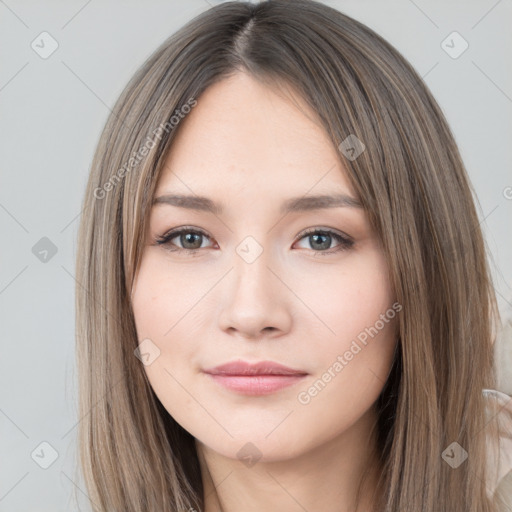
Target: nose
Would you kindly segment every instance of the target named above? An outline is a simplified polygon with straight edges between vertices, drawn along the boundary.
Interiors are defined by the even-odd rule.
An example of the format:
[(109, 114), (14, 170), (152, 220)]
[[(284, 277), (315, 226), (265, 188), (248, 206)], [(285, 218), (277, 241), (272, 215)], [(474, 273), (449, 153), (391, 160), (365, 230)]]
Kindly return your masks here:
[(291, 293), (283, 282), (283, 279), (268, 260), (266, 250), (254, 261), (250, 263), (235, 253), (233, 260), (233, 267), (224, 284), (225, 288), (222, 290), (221, 309), (219, 317), (219, 327), (225, 332), (238, 335), (245, 338), (256, 339), (278, 337), (290, 329), (292, 320), (291, 309), (289, 304)]

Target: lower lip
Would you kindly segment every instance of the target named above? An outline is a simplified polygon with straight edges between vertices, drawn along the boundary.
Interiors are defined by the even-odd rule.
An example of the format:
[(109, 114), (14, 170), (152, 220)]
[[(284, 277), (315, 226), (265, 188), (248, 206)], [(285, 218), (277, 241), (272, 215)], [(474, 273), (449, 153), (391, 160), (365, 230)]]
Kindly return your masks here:
[(247, 376), (219, 374), (208, 374), (218, 383), (230, 390), (247, 395), (263, 395), (270, 394), (284, 388), (295, 384), (302, 380), (306, 375), (302, 374), (288, 375), (261, 375)]

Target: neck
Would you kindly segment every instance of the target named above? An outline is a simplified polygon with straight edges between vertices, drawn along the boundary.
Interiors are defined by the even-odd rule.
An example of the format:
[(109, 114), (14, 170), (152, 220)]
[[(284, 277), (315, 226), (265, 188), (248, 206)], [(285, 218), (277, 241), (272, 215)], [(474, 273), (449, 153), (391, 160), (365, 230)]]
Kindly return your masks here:
[(328, 441), (306, 452), (285, 460), (273, 461), (260, 460), (253, 466), (247, 467), (238, 460), (223, 456), (196, 440), (196, 447), (200, 464), (204, 490), (204, 512), (253, 512), (283, 510), (290, 512), (301, 512), (320, 509), (324, 512), (375, 512), (376, 508), (376, 488), (381, 470), (376, 453), (375, 425), (377, 418), (373, 407), (347, 430)]

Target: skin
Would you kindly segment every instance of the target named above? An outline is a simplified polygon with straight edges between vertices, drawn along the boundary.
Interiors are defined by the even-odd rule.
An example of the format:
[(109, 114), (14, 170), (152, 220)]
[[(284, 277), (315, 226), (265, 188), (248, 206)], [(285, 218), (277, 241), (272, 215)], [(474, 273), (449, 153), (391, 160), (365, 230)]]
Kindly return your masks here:
[[(345, 206), (281, 214), (279, 208), (286, 199), (308, 195), (342, 193), (356, 197), (334, 146), (311, 109), (290, 89), (270, 89), (241, 71), (209, 88), (182, 122), (157, 186), (155, 197), (171, 193), (206, 196), (223, 205), (222, 215), (159, 203), (152, 207), (146, 244), (131, 296), (139, 341), (149, 338), (161, 353), (145, 370), (152, 388), (170, 415), (195, 437), (205, 487), (206, 511), (240, 512), (321, 510), (325, 512), (354, 511), (357, 485), (366, 466), (371, 469), (358, 511), (373, 510), (370, 497), (380, 470), (371, 450), (375, 445), (374, 425), (377, 418), (374, 406), (389, 373), (396, 341), (396, 317), (386, 323), (337, 373), (331, 367), (365, 328), (374, 325), (394, 302), (383, 251), (363, 209)], [(202, 370), (237, 359), (253, 362), (267, 359), (308, 373), (303, 381), (265, 396), (248, 396), (223, 388)], [(329, 229), (352, 238), (353, 245), (335, 253), (340, 243), (333, 237), (319, 240), (302, 232), (308, 228)], [(155, 239), (180, 226), (202, 229), (208, 236), (189, 239), (177, 235), (166, 245), (155, 244)], [(238, 245), (251, 235), (263, 251), (251, 264), (237, 253)], [(332, 379), (305, 404), (298, 398), (330, 369)], [(245, 449), (260, 459), (253, 465), (246, 464), (236, 453), (249, 442)], [(200, 247), (194, 255), (169, 250)]]

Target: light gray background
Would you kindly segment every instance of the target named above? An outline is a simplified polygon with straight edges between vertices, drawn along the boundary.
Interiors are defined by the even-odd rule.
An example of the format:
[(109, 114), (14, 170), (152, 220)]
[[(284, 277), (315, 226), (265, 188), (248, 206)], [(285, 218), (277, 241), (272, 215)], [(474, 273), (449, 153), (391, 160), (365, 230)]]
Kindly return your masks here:
[[(0, 272), (1, 351), (0, 382), (0, 512), (57, 511), (78, 510), (71, 497), (76, 490), (85, 511), (90, 508), (83, 483), (74, 473), (77, 414), (74, 359), (74, 262), (81, 201), (93, 152), (110, 108), (133, 73), (161, 42), (192, 17), (218, 2), (201, 0), (151, 1), (102, 0), (34, 1), (0, 0), (0, 87), (2, 159), (1, 163), (0, 214), (2, 245)], [(506, 0), (452, 1), (403, 0), (389, 1), (329, 1), (325, 2), (368, 25), (393, 44), (425, 78), (452, 127), (480, 201), (480, 217), (494, 261), (493, 270), (502, 312), (512, 303), (512, 245), (510, 231), (512, 212), (511, 186), (512, 38), (512, 3)], [(459, 32), (470, 46), (457, 60), (449, 56), (440, 45), (453, 30)], [(55, 462), (45, 471), (31, 457), (32, 452), (45, 440), (59, 453)], [(31, 48), (31, 44), (45, 30), (60, 44), (57, 50), (45, 60)], [(42, 237), (49, 237), (58, 252), (43, 263), (31, 250)], [(40, 462), (49, 461), (49, 448), (39, 448), (33, 457)]]

